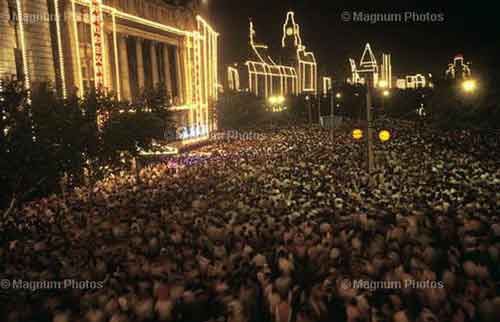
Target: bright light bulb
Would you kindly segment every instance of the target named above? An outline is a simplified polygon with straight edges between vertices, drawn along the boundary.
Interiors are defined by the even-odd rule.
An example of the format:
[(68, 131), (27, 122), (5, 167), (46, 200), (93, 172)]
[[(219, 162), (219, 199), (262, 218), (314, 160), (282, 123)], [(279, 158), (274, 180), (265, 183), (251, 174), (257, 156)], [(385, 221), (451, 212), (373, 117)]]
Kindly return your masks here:
[(385, 80), (381, 80), (379, 83), (379, 85), (381, 88), (385, 88), (388, 87), (388, 82)]
[(470, 93), (474, 92), (476, 90), (477, 86), (476, 81), (472, 80), (467, 80), (462, 83), (462, 88), (465, 92)]

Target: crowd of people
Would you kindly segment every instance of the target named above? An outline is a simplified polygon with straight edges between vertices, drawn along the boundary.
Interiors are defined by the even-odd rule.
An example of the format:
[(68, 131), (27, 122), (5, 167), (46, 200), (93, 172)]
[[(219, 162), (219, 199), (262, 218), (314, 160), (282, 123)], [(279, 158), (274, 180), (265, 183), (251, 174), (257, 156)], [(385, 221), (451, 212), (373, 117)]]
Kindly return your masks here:
[[(499, 282), (500, 278), (500, 142), (490, 140), (488, 144), (477, 144), (468, 133), (449, 134), (386, 123), (392, 135), (391, 141), (376, 144), (376, 172), (369, 175), (365, 170), (364, 143), (353, 139), (348, 131), (336, 131), (333, 135), (319, 128), (292, 126), (265, 130), (254, 136), (215, 141), (195, 151), (143, 169), (139, 183), (132, 173), (119, 173), (99, 183), (91, 194), (83, 187), (63, 196), (56, 196), (27, 204), (15, 214), (15, 227), (9, 227), (9, 240), (0, 247), (1, 278), (11, 282), (0, 290), (0, 321), (104, 322), (161, 321), (196, 322), (344, 322), (437, 322), (498, 321), (500, 314)], [(37, 283), (14, 284), (15, 280), (28, 281), (75, 281), (56, 286)]]

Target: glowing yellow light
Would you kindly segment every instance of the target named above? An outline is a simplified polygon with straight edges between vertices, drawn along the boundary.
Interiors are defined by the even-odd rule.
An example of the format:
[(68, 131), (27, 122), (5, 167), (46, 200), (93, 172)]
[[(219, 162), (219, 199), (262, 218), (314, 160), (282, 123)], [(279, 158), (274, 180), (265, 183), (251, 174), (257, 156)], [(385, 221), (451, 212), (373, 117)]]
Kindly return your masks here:
[(463, 55), (459, 54), (454, 57), (453, 63), (448, 64), (448, 68), (446, 72), (446, 76), (455, 79), (457, 69), (462, 71), (463, 75), (461, 75), (465, 78), (467, 78), (471, 76), (471, 72), (470, 65), (469, 63), (465, 63)]
[[(383, 88), (392, 88), (392, 71), (391, 56), (392, 55), (383, 53), (382, 58), (383, 64), (382, 62), (381, 71), (381, 76), (383, 80), (379, 82), (379, 85)], [(381, 86), (384, 85), (384, 84), (380, 85), (380, 82), (385, 82), (385, 85), (386, 86)]]
[[(248, 61), (246, 64), (248, 68), (249, 78), (249, 90), (257, 95), (263, 94), (266, 97), (277, 92), (274, 84), (279, 83), (279, 93), (284, 96), (292, 93), (297, 95), (304, 92), (317, 92), (317, 66), (314, 54), (305, 50), (300, 37), (300, 26), (294, 22), (294, 12), (288, 12), (286, 21), (283, 26), (283, 33), (282, 44), (284, 47), (286, 38), (291, 31), (294, 38), (294, 43), (297, 48), (297, 56), (299, 64), (296, 68), (288, 66), (277, 65), (272, 58), (260, 52), (265, 49), (269, 46), (254, 43), (256, 34), (252, 20), (250, 23), (250, 45), (260, 62)], [(259, 93), (259, 88), (263, 88), (265, 93)], [(259, 85), (263, 80), (264, 86)], [(280, 79), (275, 81), (275, 77)], [(289, 85), (291, 79), (291, 89)]]
[(382, 81), (379, 81), (378, 86), (379, 84), (379, 87), (383, 88), (387, 88), (388, 86), (388, 82), (384, 80), (380, 80)]
[(76, 10), (76, 6), (75, 1), (72, 1), (72, 6), (73, 24), (76, 46), (76, 58), (78, 81), (78, 87), (79, 85), (78, 93), (82, 95), (83, 95), (83, 80), (81, 62), (80, 49), (80, 45), (78, 32), (78, 28), (76, 16), (77, 15)]
[(278, 96), (278, 98), (277, 99), (279, 104), (281, 104), (285, 102), (285, 97), (283, 96)]
[(59, 63), (61, 82), (61, 86), (63, 98), (67, 97), (65, 77), (64, 61), (62, 44), (61, 31), (59, 8), (59, 2), (58, 0), (54, 0), (54, 6), (56, 23), (57, 39), (58, 53), (59, 59)]
[(335, 95), (337, 99), (340, 99), (342, 96), (342, 94), (340, 93), (338, 93)]
[(23, 60), (24, 85), (27, 90), (31, 89), (30, 88), (30, 79), (28, 63), (26, 46), (25, 42), (24, 25), (23, 21), (24, 21), (23, 17), (22, 5), (21, 0), (17, 0), (16, 2), (18, 19), (19, 28), (19, 32), (21, 40), (21, 49)]
[(384, 90), (382, 94), (383, 94), (384, 97), (388, 97), (390, 94), (391, 93), (387, 90)]
[(363, 131), (360, 129), (355, 129), (354, 131), (353, 129), (352, 136), (355, 140), (359, 140), (363, 138)]
[(103, 42), (103, 19), (102, 4), (102, 0), (90, 0), (91, 26), (91, 40), (92, 46), (93, 64), (94, 80), (96, 88), (102, 88), (104, 84), (104, 79)]
[(118, 100), (121, 100), (121, 93), (120, 72), (119, 62), (118, 49), (118, 44), (116, 28), (116, 17), (115, 12), (112, 12), (113, 35), (114, 57), (115, 66), (116, 78), (116, 88), (117, 96)]
[(462, 83), (462, 88), (466, 93), (470, 93), (474, 92), (477, 88), (477, 84), (475, 80), (467, 80)]
[[(180, 36), (184, 36), (187, 50), (182, 55), (186, 63), (184, 66), (186, 95), (192, 103), (189, 107), (191, 115), (196, 114), (198, 123), (203, 122), (200, 126), (204, 126), (208, 130), (209, 113), (208, 106), (210, 99), (217, 100), (218, 96), (218, 92), (216, 84), (218, 83), (218, 38), (219, 34), (200, 16), (196, 16), (197, 24), (197, 30), (187, 31), (136, 16), (119, 10), (107, 5), (102, 4), (102, 0), (72, 0), (74, 17), (76, 16), (74, 7), (75, 3), (89, 7), (92, 17), (100, 15), (101, 19), (93, 26), (100, 27), (101, 33), (103, 32), (103, 24), (102, 13), (111, 13), (113, 20), (113, 27), (115, 52), (115, 59), (117, 57), (116, 22), (116, 17)], [(93, 53), (100, 50), (95, 44), (99, 44), (99, 39), (93, 39)], [(116, 66), (117, 79), (119, 79), (119, 65)], [(117, 88), (117, 94), (120, 95), (120, 85), (118, 81)], [(75, 17), (74, 22), (75, 33), (77, 33), (77, 26)], [(81, 71), (79, 67), (79, 81), (82, 82)], [(94, 57), (94, 62), (99, 61), (100, 57)], [(103, 46), (102, 40), (102, 33), (101, 35), (101, 46)], [(77, 59), (79, 64), (81, 59)], [(118, 59), (114, 60), (118, 63)], [(104, 76), (104, 68), (102, 71)]]
[(274, 105), (275, 104), (278, 102), (277, 97), (273, 96), (271, 96), (270, 98), (269, 96), (269, 100), (268, 98), (270, 104)]
[(239, 73), (237, 69), (233, 67), (229, 66), (228, 69), (228, 76), (229, 88), (232, 90), (239, 91), (240, 89), (240, 84)]
[(332, 78), (330, 77), (323, 77), (323, 95), (325, 96), (329, 93), (332, 88)]
[(302, 43), (302, 41), (300, 35), (300, 27), (299, 25), (295, 23), (294, 15), (295, 13), (291, 11), (286, 14), (288, 15), (287, 16), (285, 22), (283, 25), (282, 47), (285, 47), (285, 41), (287, 36), (291, 36), (294, 35), (294, 45), (299, 47)]
[(386, 130), (383, 130), (379, 132), (379, 137), (380, 141), (385, 142), (389, 140), (390, 140), (391, 136), (390, 132)]

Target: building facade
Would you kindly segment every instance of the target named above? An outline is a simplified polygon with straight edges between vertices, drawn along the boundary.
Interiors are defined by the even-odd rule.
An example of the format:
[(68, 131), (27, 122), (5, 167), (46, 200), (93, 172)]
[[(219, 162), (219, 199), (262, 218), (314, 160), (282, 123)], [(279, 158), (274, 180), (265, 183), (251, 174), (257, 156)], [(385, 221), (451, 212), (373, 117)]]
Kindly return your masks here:
[(269, 46), (257, 42), (257, 34), (253, 22), (250, 20), (249, 31), (249, 41), (250, 53), (247, 61), (243, 64), (229, 66), (227, 70), (228, 88), (232, 90), (246, 90), (258, 96), (266, 98), (310, 94), (315, 96), (318, 92), (318, 80), (317, 63), (314, 53), (307, 50), (301, 38), (300, 27), (295, 21), (295, 12), (288, 12), (283, 27), (283, 37), (271, 50)]
[(191, 129), (198, 135), (206, 134), (215, 127), (210, 111), (212, 105), (217, 99), (219, 34), (202, 18), (198, 1), (126, 0), (0, 0), (0, 16), (8, 19), (0, 19), (0, 33), (2, 37), (0, 44), (0, 78), (15, 78), (23, 81), (28, 90), (36, 90), (40, 84), (48, 82), (53, 84), (62, 97), (74, 94), (81, 96), (90, 88), (94, 87), (115, 93), (120, 100), (132, 101), (139, 97), (145, 89), (162, 86), (169, 95), (179, 126)]

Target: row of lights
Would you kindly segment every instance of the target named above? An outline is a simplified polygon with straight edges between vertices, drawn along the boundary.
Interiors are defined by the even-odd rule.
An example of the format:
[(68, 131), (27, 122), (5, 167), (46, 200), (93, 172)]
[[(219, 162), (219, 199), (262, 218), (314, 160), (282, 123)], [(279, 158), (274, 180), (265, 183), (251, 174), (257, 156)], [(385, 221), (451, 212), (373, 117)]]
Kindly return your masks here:
[[(387, 130), (383, 130), (381, 131), (380, 131), (378, 136), (381, 142), (386, 142), (390, 140), (391, 138), (391, 133)], [(352, 137), (356, 140), (360, 140), (364, 137), (364, 133), (363, 130), (359, 129), (354, 129), (352, 133)]]
[(283, 104), (285, 101), (285, 97), (280, 95), (281, 96), (271, 96), (268, 100), (271, 105)]

